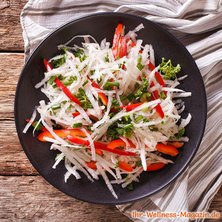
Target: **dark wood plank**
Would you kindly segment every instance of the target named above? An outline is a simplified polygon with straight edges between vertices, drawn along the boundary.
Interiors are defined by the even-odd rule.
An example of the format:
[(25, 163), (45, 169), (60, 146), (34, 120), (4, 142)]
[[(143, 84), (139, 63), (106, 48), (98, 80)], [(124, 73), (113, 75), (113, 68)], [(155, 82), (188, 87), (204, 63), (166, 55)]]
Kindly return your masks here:
[(114, 206), (102, 205), (96, 205), (82, 202), (65, 195), (47, 183), (39, 176), (23, 176), (19, 177), (11, 176), (12, 177), (1, 176), (0, 179), (0, 221), (51, 221), (55, 222), (66, 221), (90, 221), (113, 222), (126, 222), (130, 220), (119, 212)]
[(0, 3), (0, 51), (23, 51), (23, 45), (22, 30), (21, 28), (19, 15), (20, 15), (22, 9), (27, 2), (27, 0), (1, 0)]

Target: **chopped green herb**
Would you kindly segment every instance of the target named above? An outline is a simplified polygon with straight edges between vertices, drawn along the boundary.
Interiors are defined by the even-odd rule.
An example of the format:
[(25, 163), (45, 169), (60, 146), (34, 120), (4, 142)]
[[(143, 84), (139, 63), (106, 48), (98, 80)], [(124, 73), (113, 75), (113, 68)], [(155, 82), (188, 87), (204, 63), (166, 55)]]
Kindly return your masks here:
[(84, 87), (89, 81), (87, 79), (83, 84)]
[(160, 95), (160, 98), (164, 100), (165, 98), (166, 100), (166, 95), (162, 90), (159, 95)]
[(89, 100), (83, 88), (79, 88), (78, 92), (76, 96), (79, 100), (80, 100), (82, 108), (84, 109), (93, 108), (92, 105)]
[(115, 99), (113, 99), (112, 102), (111, 108), (118, 109), (120, 108), (120, 106), (119, 102)]
[(173, 80), (176, 78), (176, 74), (181, 71), (181, 66), (178, 64), (175, 66), (174, 67), (170, 59), (167, 61), (165, 61), (165, 58), (162, 58), (162, 64), (161, 62), (160, 67), (159, 69), (164, 76), (163, 77), (164, 79), (168, 79)]
[(54, 82), (57, 77), (58, 76), (54, 76), (50, 77), (50, 79), (48, 80), (48, 84), (53, 85)]
[[(132, 122), (130, 116), (124, 116), (119, 120), (115, 122), (108, 128), (107, 133), (108, 137), (111, 137), (112, 139), (116, 139), (120, 137), (121, 136), (128, 137), (128, 138), (132, 135), (133, 131), (133, 126), (131, 122)], [(125, 126), (120, 127), (118, 126), (120, 124)]]
[(185, 132), (185, 128), (181, 128), (177, 134), (175, 135), (176, 139), (180, 139), (183, 135), (184, 137)]
[(133, 191), (134, 189), (133, 183), (130, 183), (127, 187), (127, 188), (129, 191)]
[(111, 82), (107, 81), (104, 86), (103, 88), (106, 90), (111, 90), (112, 88), (112, 87), (116, 86), (114, 87), (119, 87), (119, 82)]
[(135, 97), (134, 93), (132, 93), (128, 95), (127, 98), (130, 102), (135, 98)]
[(76, 49), (78, 50), (74, 51), (74, 53), (73, 53), (76, 58), (77, 56), (80, 60), (80, 62), (83, 62), (87, 57), (82, 49)]
[(141, 115), (137, 116), (135, 119), (135, 123), (139, 123), (142, 119), (143, 121), (143, 116)]
[(140, 161), (136, 161), (136, 166), (141, 167), (142, 166), (142, 162), (139, 160)]
[(137, 86), (137, 88), (135, 92), (135, 97), (137, 100), (141, 98), (142, 97), (145, 92), (146, 94), (143, 98), (142, 100), (149, 100), (151, 98), (151, 94), (147, 92), (148, 85), (148, 81), (144, 75), (140, 78), (142, 79), (142, 84)]
[(61, 108), (61, 105), (60, 104), (56, 104), (52, 106), (51, 105), (51, 109), (54, 111)]
[(77, 77), (75, 76), (71, 76), (67, 78), (63, 81), (62, 81), (65, 86), (69, 86), (70, 85), (75, 81), (77, 80)]
[(109, 57), (108, 54), (105, 58), (105, 62), (109, 62)]
[(50, 62), (50, 64), (51, 64), (53, 68), (57, 68), (64, 64), (66, 62), (66, 58), (64, 54), (61, 58), (57, 59), (54, 60), (53, 58)]
[(90, 70), (90, 74), (93, 75), (95, 72), (95, 70)]
[(82, 127), (82, 123), (74, 123), (76, 124), (72, 124), (74, 125), (71, 127), (76, 128)]
[(36, 121), (32, 123), (33, 129), (34, 127), (36, 131), (38, 131), (42, 129), (43, 127), (43, 125), (38, 121)]
[(137, 61), (137, 67), (140, 71), (146, 66), (142, 65), (142, 57), (140, 56)]

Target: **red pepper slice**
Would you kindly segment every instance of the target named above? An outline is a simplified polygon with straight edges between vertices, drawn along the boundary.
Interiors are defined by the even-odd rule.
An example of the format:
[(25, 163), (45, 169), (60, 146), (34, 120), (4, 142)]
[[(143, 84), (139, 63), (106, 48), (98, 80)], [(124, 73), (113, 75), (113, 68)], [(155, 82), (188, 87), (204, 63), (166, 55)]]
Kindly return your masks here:
[(122, 150), (118, 149), (110, 149), (106, 147), (107, 148), (103, 148), (103, 150), (113, 153), (120, 155), (127, 156), (137, 156), (137, 154), (132, 152)]
[(154, 64), (152, 64), (149, 60), (148, 67), (152, 72), (155, 68)]
[(128, 163), (124, 161), (119, 161), (118, 163), (118, 167), (123, 170), (128, 172), (132, 172), (133, 171), (133, 167)]
[(143, 104), (144, 103), (136, 103), (134, 104), (130, 104), (125, 106), (121, 106), (122, 109), (124, 109), (125, 107), (126, 111), (130, 111), (134, 109)]
[(70, 100), (79, 105), (81, 105), (81, 103), (71, 92), (57, 77), (55, 80), (56, 85), (61, 89)]
[(53, 70), (52, 69), (52, 67), (50, 63), (44, 58), (43, 61), (45, 67), (47, 71)]
[[(54, 130), (53, 132), (61, 138), (63, 139), (67, 137), (69, 135), (83, 137), (87, 136), (86, 135), (82, 130), (78, 129), (63, 129), (59, 130)], [(54, 140), (54, 136), (48, 131), (44, 131), (42, 132), (38, 135), (37, 139), (43, 142), (45, 142), (47, 141), (43, 138), (46, 137), (53, 138)]]
[[(130, 156), (136, 156), (137, 154), (135, 153), (122, 150), (118, 149), (111, 149), (107, 147), (107, 144), (99, 141), (95, 141), (94, 144), (94, 146), (96, 150), (98, 149), (110, 152), (121, 155)], [(78, 137), (73, 137), (75, 136), (68, 135), (67, 138), (70, 142), (82, 145), (89, 146), (90, 144), (90, 142), (89, 141)]]
[(119, 23), (116, 28), (115, 31), (113, 41), (112, 51), (115, 59), (117, 58), (118, 54), (118, 48), (120, 39), (123, 33), (123, 24)]
[(120, 58), (124, 57), (125, 55), (126, 57), (127, 51), (126, 39), (123, 35), (120, 39), (119, 47), (119, 51), (118, 54)]
[(73, 112), (72, 115), (74, 117), (76, 117), (80, 115), (80, 113), (78, 112)]
[(165, 84), (163, 79), (159, 72), (155, 72), (155, 77), (158, 83), (162, 86), (166, 85)]
[(156, 110), (156, 111), (161, 118), (164, 118), (164, 113), (160, 104), (158, 104), (154, 107)]
[[(154, 99), (158, 99), (159, 97), (159, 95), (158, 90), (154, 90), (152, 93), (152, 95)], [(150, 83), (150, 87), (153, 87), (155, 85), (153, 81)]]
[[(126, 143), (121, 139), (117, 139), (112, 141), (107, 145), (108, 148), (113, 149), (120, 147), (126, 147)], [(130, 146), (131, 147), (135, 148), (135, 146), (129, 139), (128, 142)]]
[[(107, 97), (104, 93), (100, 92), (98, 92), (98, 95), (101, 100), (103, 104), (107, 106), (108, 102), (108, 98)], [(93, 80), (92, 85), (94, 88), (101, 89), (99, 85), (95, 82)]]
[(183, 142), (175, 141), (171, 142), (168, 142), (167, 144), (175, 147), (176, 148), (180, 148), (185, 144)]
[(147, 171), (155, 171), (163, 168), (166, 164), (162, 163), (154, 163), (152, 164), (151, 164), (147, 167)]
[(96, 162), (94, 161), (89, 161), (91, 162), (86, 162), (87, 166), (90, 168), (94, 170), (97, 170)]
[(156, 145), (156, 149), (160, 152), (171, 156), (176, 156), (180, 153), (179, 152), (174, 146), (162, 144), (163, 143), (159, 143)]

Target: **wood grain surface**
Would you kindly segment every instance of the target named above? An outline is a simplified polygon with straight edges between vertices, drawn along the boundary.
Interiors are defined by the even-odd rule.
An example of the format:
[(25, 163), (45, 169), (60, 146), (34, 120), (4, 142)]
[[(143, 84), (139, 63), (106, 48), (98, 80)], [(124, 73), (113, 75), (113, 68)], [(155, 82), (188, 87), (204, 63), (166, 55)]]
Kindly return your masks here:
[[(90, 221), (121, 221), (131, 221), (119, 212), (114, 206), (96, 205), (83, 202), (72, 198), (62, 193), (47, 183), (32, 166), (23, 151), (17, 137), (14, 121), (14, 99), (17, 82), (23, 66), (23, 44), (22, 33), (19, 21), (19, 17), (22, 8), (28, 0), (1, 0), (0, 3), (0, 90), (0, 221)], [(222, 211), (222, 188), (214, 198), (210, 207), (209, 211)]]

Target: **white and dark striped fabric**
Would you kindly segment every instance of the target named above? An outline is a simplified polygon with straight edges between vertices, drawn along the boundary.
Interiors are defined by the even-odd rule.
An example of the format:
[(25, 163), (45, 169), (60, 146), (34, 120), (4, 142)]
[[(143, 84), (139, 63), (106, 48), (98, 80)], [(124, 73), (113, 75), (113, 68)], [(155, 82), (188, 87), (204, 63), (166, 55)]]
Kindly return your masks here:
[[(23, 30), (23, 34), (25, 45), (25, 55), (27, 59), (33, 51), (38, 43), (56, 28), (64, 23), (79, 17), (93, 13), (100, 12), (114, 11), (130, 13), (139, 15), (163, 25), (165, 27), (185, 44), (190, 53), (192, 54), (200, 70), (206, 87), (208, 107), (208, 118), (204, 137), (198, 152), (189, 167), (176, 181), (160, 192), (150, 197), (131, 204), (117, 206), (117, 208), (129, 217), (131, 211), (135, 210), (140, 211), (160, 211), (165, 212), (198, 211), (207, 211), (212, 199), (219, 189), (222, 182), (222, 111), (222, 0), (216, 0), (127, 0), (90, 0), (86, 1), (82, 0), (30, 0), (24, 8), (21, 14), (21, 23)], [(130, 218), (134, 221), (167, 221), (167, 219), (155, 219), (151, 220), (146, 217), (136, 218)], [(188, 219), (175, 219), (171, 221), (188, 221)]]

